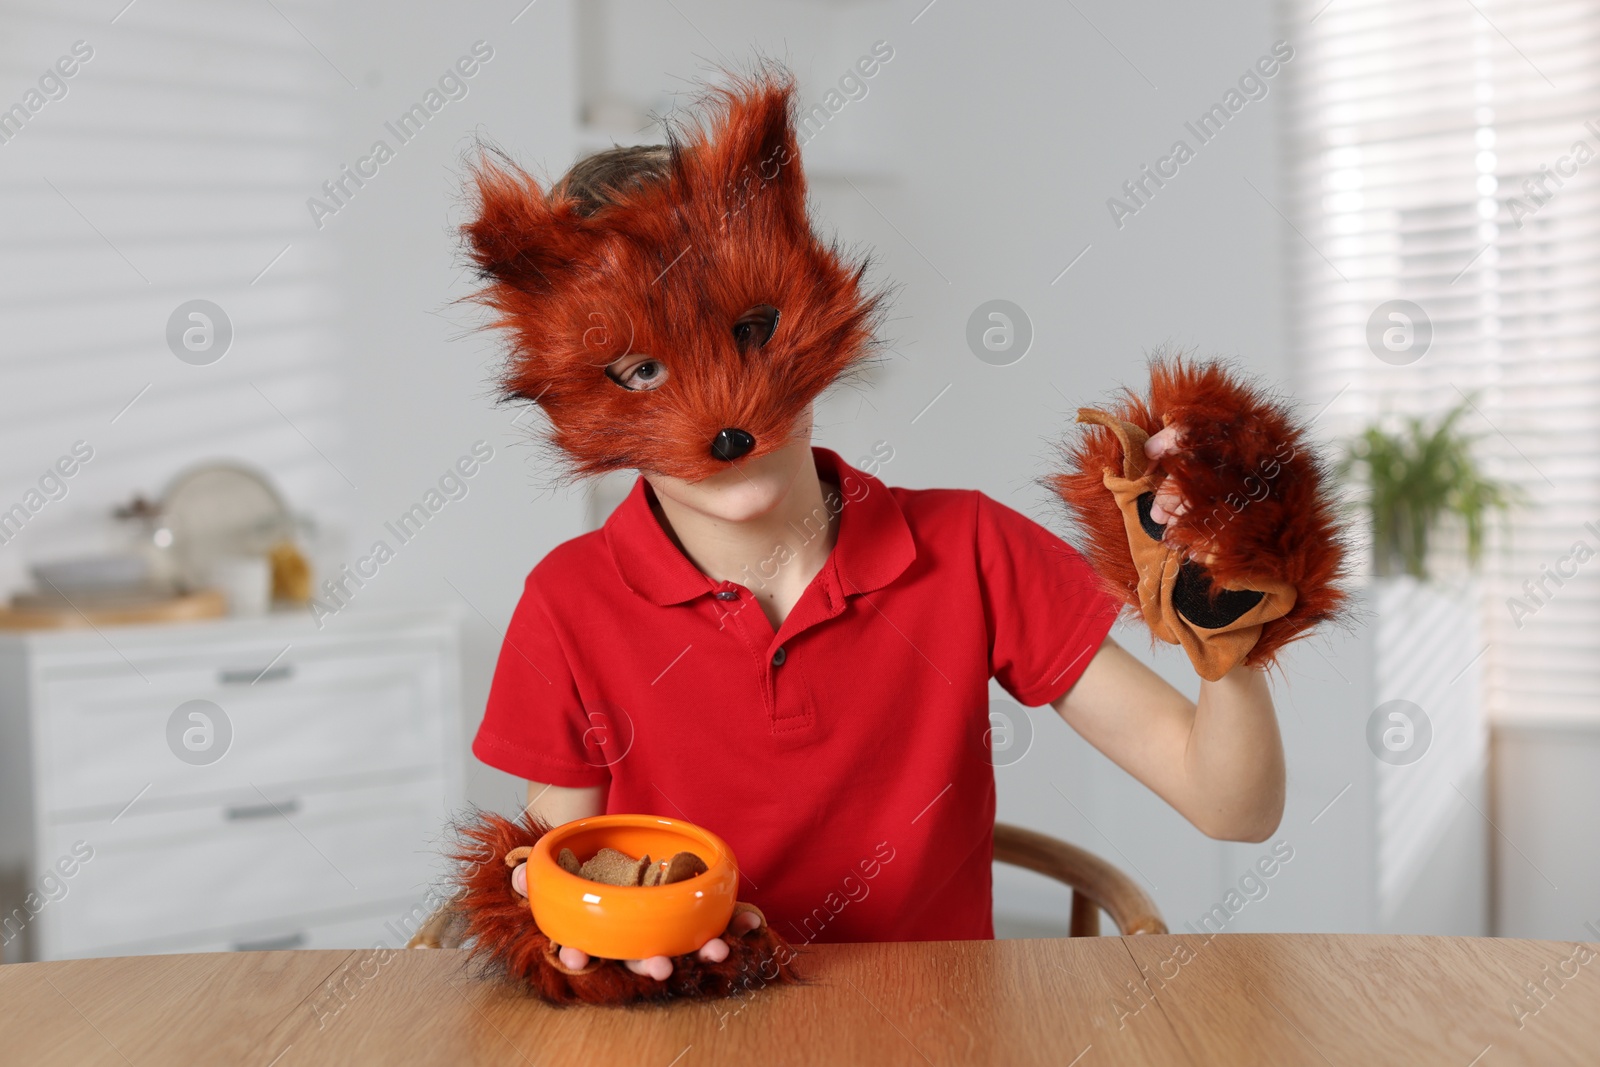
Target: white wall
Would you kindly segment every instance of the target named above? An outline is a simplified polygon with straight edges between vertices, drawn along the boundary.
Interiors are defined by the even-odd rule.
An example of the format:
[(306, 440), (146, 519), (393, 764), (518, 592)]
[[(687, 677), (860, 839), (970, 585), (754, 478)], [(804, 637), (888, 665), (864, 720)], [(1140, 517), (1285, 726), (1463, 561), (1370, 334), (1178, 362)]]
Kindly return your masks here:
[[(481, 714), (503, 630), (528, 571), (549, 548), (582, 531), (581, 495), (551, 488), (551, 476), (528, 445), (527, 423), (512, 425), (520, 410), (494, 406), (492, 378), (499, 354), (492, 337), (472, 332), (473, 309), (454, 303), (474, 288), (459, 264), (462, 164), (479, 136), (499, 142), (522, 157), (559, 173), (572, 159), (576, 90), (572, 60), (572, 5), (542, 0), (517, 17), (517, 4), (412, 5), (377, 17), (365, 5), (339, 7), (342, 58), (363, 90), (339, 94), (340, 146), (324, 163), (328, 174), (366, 150), (389, 122), (419, 98), (480, 39), (493, 49), (462, 99), (450, 102), (322, 231), (338, 250), (347, 311), (342, 321), (349, 387), (346, 414), (352, 463), (362, 474), (347, 524), (348, 557), (360, 554), (479, 439), (493, 447), (494, 456), (469, 483), (467, 496), (449, 504), (352, 601), (365, 607), (446, 601), (464, 602), (467, 624), (463, 641), (465, 734), (469, 739)], [(521, 806), (521, 785), (464, 754), (471, 800), (504, 809)]]

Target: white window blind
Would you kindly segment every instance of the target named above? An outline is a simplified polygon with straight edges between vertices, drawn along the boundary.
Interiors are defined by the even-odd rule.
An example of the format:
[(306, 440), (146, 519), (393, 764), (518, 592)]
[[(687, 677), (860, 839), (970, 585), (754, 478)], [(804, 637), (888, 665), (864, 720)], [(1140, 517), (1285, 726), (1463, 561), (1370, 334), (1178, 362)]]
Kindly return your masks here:
[[(79, 0), (7, 0), (0, 8), (0, 106), (10, 109), (0, 142), (0, 316), (0, 511), (33, 499), (42, 474), (81, 439), (94, 457), (0, 546), (0, 595), (27, 582), (26, 564), (44, 557), (103, 550), (119, 536), (109, 511), (137, 491), (153, 497), (180, 468), (209, 459), (244, 461), (271, 473), (295, 509), (326, 516), (348, 506), (355, 493), (340, 472), (361, 478), (343, 459), (337, 249), (308, 222), (305, 204), (340, 160), (339, 104), (355, 92), (307, 40), (330, 40), (317, 6), (295, 1), (223, 6), (190, 0), (110, 5)], [(233, 341), (224, 358), (203, 367), (182, 362), (169, 348), (166, 324), (177, 307), (193, 298), (213, 301), (231, 318)], [(80, 60), (64, 80), (55, 64), (76, 45)]]
[[(1522, 486), (1530, 502), (1511, 516), (1509, 535), (1491, 537), (1482, 584), (1485, 698), (1494, 717), (1600, 714), (1600, 335), (1596, 332), (1600, 249), (1600, 4), (1558, 0), (1288, 0), (1283, 34), (1296, 46), (1286, 107), (1287, 211), (1298, 233), (1291, 236), (1291, 329), (1312, 411), (1327, 405), (1315, 428), (1323, 438), (1344, 440), (1376, 419), (1407, 414), (1439, 416), (1468, 396), (1476, 405), (1461, 425), (1482, 436), (1477, 451), (1490, 474)], [(1390, 300), (1410, 300), (1425, 312), (1412, 343), (1431, 327), (1431, 345), (1380, 359), (1369, 342), (1369, 318)], [(1444, 544), (1444, 572), (1459, 568), (1459, 552)], [(1580, 540), (1597, 555), (1585, 561), (1572, 551)]]

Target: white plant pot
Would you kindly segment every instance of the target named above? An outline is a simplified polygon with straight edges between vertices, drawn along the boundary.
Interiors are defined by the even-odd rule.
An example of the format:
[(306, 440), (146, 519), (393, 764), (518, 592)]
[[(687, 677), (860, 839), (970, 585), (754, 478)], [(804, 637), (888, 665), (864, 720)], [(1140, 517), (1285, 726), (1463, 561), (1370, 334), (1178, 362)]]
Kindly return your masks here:
[(1485, 647), (1481, 635), (1479, 590), (1475, 581), (1425, 582), (1405, 576), (1375, 579), (1372, 585), (1374, 711), (1368, 723), (1367, 742), (1377, 762), (1373, 802), (1377, 919), (1381, 930), (1411, 933), (1488, 934), (1489, 918), (1488, 732), (1480, 678)]

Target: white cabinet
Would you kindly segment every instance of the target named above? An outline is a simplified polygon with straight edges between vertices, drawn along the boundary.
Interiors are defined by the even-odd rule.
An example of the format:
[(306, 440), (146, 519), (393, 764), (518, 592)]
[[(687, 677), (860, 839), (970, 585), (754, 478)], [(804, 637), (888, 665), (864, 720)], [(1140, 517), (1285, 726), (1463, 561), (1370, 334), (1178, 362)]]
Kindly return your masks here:
[(438, 879), (441, 830), (461, 797), (458, 618), (446, 610), (342, 615), (320, 629), (303, 613), (189, 624), (0, 635), (0, 931), (7, 960), (234, 948), (395, 945)]

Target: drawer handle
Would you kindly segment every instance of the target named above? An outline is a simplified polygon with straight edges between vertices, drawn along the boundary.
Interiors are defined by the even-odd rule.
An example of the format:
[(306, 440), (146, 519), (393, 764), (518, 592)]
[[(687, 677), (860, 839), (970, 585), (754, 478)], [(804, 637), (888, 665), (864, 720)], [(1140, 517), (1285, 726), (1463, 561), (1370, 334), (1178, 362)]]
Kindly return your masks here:
[(266, 818), (280, 815), (285, 817), (299, 811), (301, 805), (299, 798), (292, 798), (278, 804), (266, 803), (254, 805), (243, 805), (226, 808), (224, 812), (225, 818), (232, 821), (239, 821)]
[(303, 931), (297, 931), (290, 934), (248, 941), (233, 942), (231, 951), (258, 951), (285, 950), (299, 948), (307, 942), (307, 934)]
[(224, 669), (218, 672), (219, 682), (224, 685), (247, 684), (285, 680), (293, 675), (293, 664), (278, 664), (262, 669)]

